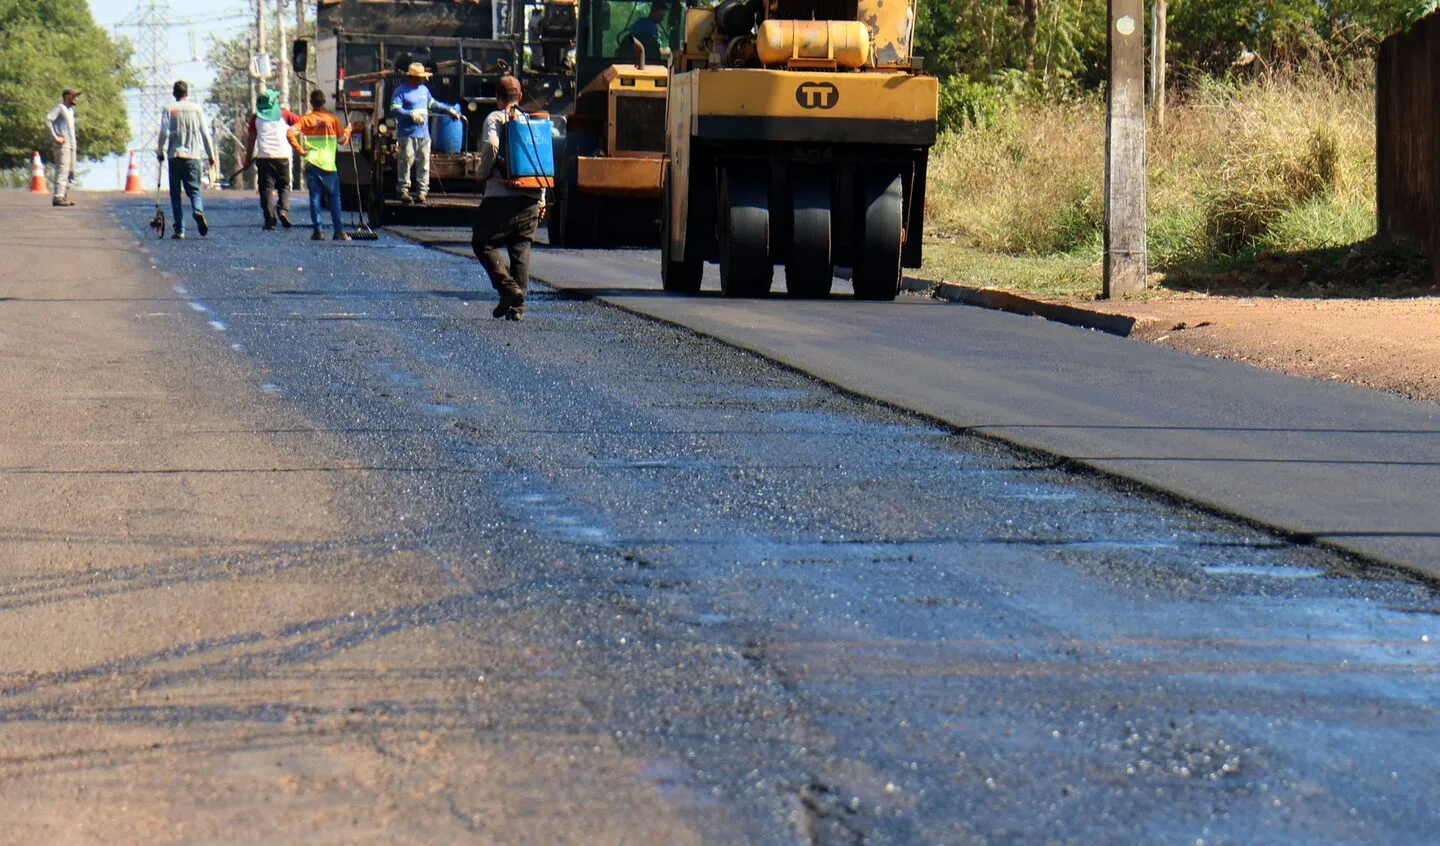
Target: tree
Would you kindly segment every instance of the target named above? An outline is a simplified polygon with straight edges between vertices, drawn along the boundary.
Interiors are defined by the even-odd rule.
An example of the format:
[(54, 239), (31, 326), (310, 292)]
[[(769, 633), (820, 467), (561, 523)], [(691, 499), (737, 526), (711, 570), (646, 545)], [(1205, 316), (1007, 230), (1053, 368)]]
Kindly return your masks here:
[(130, 50), (128, 43), (114, 39), (94, 22), (86, 0), (0, 0), (0, 104), (0, 168), (24, 167), (35, 150), (48, 151), (54, 142), (44, 127), (44, 117), (59, 99), (61, 90), (68, 87), (84, 92), (77, 114), (80, 134), (78, 154), (82, 159), (97, 159), (126, 151), (131, 134), (123, 90), (134, 83), (134, 75), (129, 66)]
[(942, 78), (959, 77), (984, 82), (1019, 71), (1039, 89), (1050, 93), (1077, 82), (1088, 85), (1098, 82), (1105, 49), (1105, 0), (920, 0), (916, 34), (918, 52), (927, 58), (927, 67)]
[(1246, 50), (1252, 50), (1270, 70), (1305, 68), (1317, 64), (1340, 68), (1351, 62), (1371, 60), (1380, 41), (1436, 9), (1436, 0), (1266, 0), (1171, 0), (1170, 41), (1175, 62), (1212, 74), (1225, 74)]
[[(251, 109), (251, 79), (249, 73), (250, 45), (245, 35), (228, 39), (212, 38), (207, 53), (207, 62), (216, 72), (215, 80), (210, 87), (208, 101), (217, 107), (217, 121), (237, 137), (244, 138)], [(228, 135), (223, 133), (216, 135), (222, 158), (226, 163), (225, 170), (236, 170), (243, 164), (243, 149)]]
[[(1276, 71), (1308, 69), (1317, 65), (1347, 72), (1348, 79), (1366, 80), (1376, 46), (1386, 35), (1406, 27), (1440, 6), (1440, 0), (1168, 0), (1168, 47), (1171, 63), (1194, 74), (1225, 75), (1254, 57), (1254, 67)], [(1104, 84), (1106, 0), (918, 0), (917, 52), (926, 58), (928, 70), (962, 88), (976, 84), (1037, 92), (1050, 96), (1067, 94), (1072, 88), (1095, 89)]]

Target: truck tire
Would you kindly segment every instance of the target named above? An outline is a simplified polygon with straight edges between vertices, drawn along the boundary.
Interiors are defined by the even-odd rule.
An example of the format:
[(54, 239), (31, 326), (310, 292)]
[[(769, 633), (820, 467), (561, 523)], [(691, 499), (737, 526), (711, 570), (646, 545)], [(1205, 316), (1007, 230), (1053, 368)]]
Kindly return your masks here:
[(854, 264), (852, 280), (856, 299), (892, 302), (898, 294), (901, 277), (901, 252), (903, 233), (903, 180), (899, 172), (881, 171), (869, 175), (861, 182), (860, 205), (861, 228), (859, 250)]
[(727, 297), (762, 297), (768, 295), (773, 279), (774, 266), (770, 255), (769, 188), (767, 174), (762, 166), (731, 163), (723, 168), (721, 180), (719, 210), (722, 224), (720, 233), (719, 258), (722, 294)]

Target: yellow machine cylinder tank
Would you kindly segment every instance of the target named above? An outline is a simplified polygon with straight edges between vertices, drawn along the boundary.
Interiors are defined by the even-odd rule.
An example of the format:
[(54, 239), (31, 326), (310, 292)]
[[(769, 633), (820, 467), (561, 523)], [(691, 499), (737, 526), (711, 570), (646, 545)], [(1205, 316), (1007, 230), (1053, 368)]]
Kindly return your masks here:
[(761, 62), (767, 66), (782, 65), (795, 60), (810, 61), (834, 60), (837, 68), (854, 69), (863, 67), (868, 63), (870, 55), (870, 39), (864, 24), (858, 21), (807, 21), (767, 19), (761, 23), (757, 35), (756, 42)]

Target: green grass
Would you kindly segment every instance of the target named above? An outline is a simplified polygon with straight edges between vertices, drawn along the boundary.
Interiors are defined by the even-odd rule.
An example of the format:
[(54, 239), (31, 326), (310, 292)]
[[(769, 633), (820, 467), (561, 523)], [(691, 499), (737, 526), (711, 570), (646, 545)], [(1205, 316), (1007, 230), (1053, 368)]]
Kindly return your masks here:
[[(1198, 273), (1226, 273), (1276, 254), (1306, 255), (1365, 243), (1375, 235), (1374, 94), (1311, 76), (1296, 82), (1204, 83), (1170, 110), (1166, 128), (1149, 134), (1149, 251), (1162, 296), (1170, 273), (1182, 274), (1191, 288)], [(1099, 294), (1103, 198), (1104, 110), (1099, 98), (1053, 105), (1017, 101), (1004, 106), (980, 126), (943, 137), (932, 153), (927, 208), (930, 237), (923, 277), (1055, 297), (1090, 298)]]
[(926, 242), (924, 266), (914, 275), (919, 278), (941, 282), (951, 282), (979, 288), (998, 288), (1051, 299), (1093, 298), (1100, 286), (1100, 268), (1095, 259), (1079, 255), (1056, 254), (1041, 256), (1017, 256), (978, 249), (943, 240)]

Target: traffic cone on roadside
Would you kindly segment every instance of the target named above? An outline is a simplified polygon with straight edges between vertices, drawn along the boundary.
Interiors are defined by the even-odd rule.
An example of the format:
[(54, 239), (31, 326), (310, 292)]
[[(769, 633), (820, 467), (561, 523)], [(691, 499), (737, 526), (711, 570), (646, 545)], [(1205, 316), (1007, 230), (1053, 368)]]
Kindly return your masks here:
[(132, 150), (129, 154), (129, 159), (124, 189), (124, 193), (137, 195), (145, 193), (142, 184), (136, 153)]
[(39, 152), (35, 151), (33, 155), (32, 166), (32, 178), (30, 190), (31, 194), (47, 194), (49, 191), (45, 175), (45, 169)]

